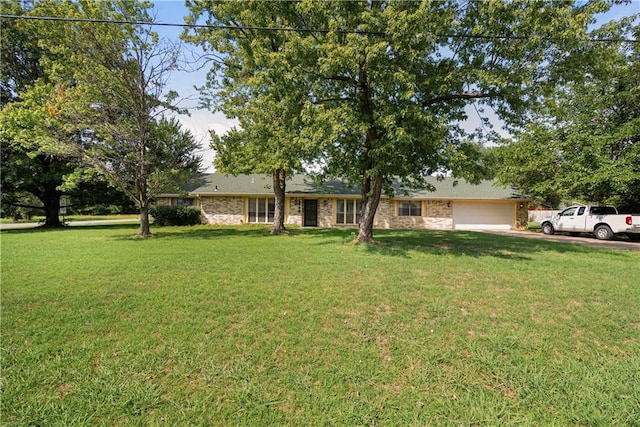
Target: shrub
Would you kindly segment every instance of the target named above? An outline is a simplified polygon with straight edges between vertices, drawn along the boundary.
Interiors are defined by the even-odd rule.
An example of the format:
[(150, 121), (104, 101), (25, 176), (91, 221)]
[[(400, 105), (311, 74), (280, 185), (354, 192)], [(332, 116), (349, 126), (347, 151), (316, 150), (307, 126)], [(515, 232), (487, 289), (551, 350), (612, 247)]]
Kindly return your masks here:
[(195, 225), (200, 223), (200, 209), (192, 206), (155, 206), (150, 209), (150, 212), (154, 219), (154, 224), (160, 226), (172, 226)]

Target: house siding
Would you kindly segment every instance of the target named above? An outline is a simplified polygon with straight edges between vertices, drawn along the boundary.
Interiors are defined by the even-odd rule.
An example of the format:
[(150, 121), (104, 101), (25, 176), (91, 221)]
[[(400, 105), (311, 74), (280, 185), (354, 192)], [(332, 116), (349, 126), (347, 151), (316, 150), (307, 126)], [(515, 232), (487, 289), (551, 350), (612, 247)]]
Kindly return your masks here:
[(286, 198), (285, 224), (289, 225), (302, 226), (303, 222), (302, 208), (303, 204), (303, 199), (296, 197)]
[(375, 226), (382, 228), (387, 228), (410, 229), (415, 228), (438, 229), (453, 229), (453, 211), (450, 203), (445, 201), (433, 200), (422, 200), (422, 216), (397, 216), (399, 199), (381, 199), (376, 216)]
[(220, 225), (241, 225), (245, 220), (245, 197), (229, 196), (210, 197), (202, 196), (200, 204), (204, 223)]
[[(454, 229), (453, 210), (453, 202), (445, 200), (428, 200), (381, 198), (374, 222), (374, 228), (393, 229)], [(219, 196), (202, 196), (195, 201), (201, 207), (203, 223), (215, 225), (240, 225), (247, 222), (247, 196), (237, 195), (221, 195)], [(339, 227), (357, 227), (357, 225), (336, 224), (336, 200), (345, 198), (338, 196), (299, 197), (287, 195), (285, 205), (285, 225), (304, 226), (304, 199), (317, 199), (318, 213), (318, 227), (326, 228)], [(524, 201), (514, 201), (515, 221), (512, 227), (518, 229), (526, 229), (528, 225), (528, 203)], [(419, 201), (422, 203), (421, 216), (398, 216), (398, 203), (403, 200)], [(171, 205), (171, 197), (162, 197), (157, 199), (157, 205)]]
[(318, 198), (318, 227), (326, 228), (330, 228), (335, 226), (336, 218), (333, 209), (333, 204), (331, 198)]
[(528, 202), (521, 202), (516, 205), (516, 221), (515, 228), (518, 230), (528, 230), (528, 221), (529, 217)]

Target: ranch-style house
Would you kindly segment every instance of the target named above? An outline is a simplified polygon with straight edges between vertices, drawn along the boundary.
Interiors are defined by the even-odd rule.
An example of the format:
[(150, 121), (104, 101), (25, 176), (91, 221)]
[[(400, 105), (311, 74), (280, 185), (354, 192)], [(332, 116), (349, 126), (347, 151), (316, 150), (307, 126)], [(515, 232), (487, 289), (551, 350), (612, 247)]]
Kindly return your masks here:
[[(378, 207), (374, 224), (374, 228), (479, 229), (526, 229), (528, 216), (528, 199), (512, 188), (498, 186), (492, 181), (485, 181), (478, 185), (471, 184), (461, 179), (456, 181), (452, 178), (438, 180), (434, 177), (429, 182), (436, 191), (403, 189), (399, 185), (395, 186), (395, 197), (383, 196)], [(203, 222), (209, 224), (230, 225), (269, 223), (273, 221), (275, 203), (271, 176), (254, 174), (234, 176), (218, 173), (200, 175), (196, 182), (180, 193), (162, 194), (156, 198), (158, 205), (192, 205), (200, 208)], [(306, 227), (344, 227), (357, 225), (361, 196), (359, 189), (336, 180), (318, 183), (306, 175), (295, 175), (286, 182), (285, 211), (285, 224)]]

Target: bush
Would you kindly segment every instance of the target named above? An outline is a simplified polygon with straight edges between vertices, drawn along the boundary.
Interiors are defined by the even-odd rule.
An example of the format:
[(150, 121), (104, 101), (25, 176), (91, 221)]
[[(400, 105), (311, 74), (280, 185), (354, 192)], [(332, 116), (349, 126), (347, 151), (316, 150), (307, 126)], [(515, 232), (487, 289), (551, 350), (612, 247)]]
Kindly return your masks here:
[(192, 206), (155, 206), (150, 209), (150, 212), (154, 219), (154, 225), (163, 226), (172, 226), (195, 225), (200, 223), (200, 209)]

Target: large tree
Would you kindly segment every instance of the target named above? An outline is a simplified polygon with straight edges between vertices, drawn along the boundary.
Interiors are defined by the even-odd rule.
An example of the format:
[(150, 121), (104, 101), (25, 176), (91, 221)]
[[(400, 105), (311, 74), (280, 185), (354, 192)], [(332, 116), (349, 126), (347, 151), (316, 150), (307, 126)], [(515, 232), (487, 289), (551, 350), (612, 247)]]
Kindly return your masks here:
[[(265, 31), (260, 29), (283, 23), (298, 22), (293, 3), (287, 2), (221, 2), (208, 12), (212, 12), (208, 22), (233, 26), (237, 25), (238, 16), (242, 16), (242, 24), (248, 26), (230, 38), (228, 32), (185, 32), (186, 39), (216, 53), (208, 81), (202, 96), (209, 104), (229, 117), (238, 120), (239, 125), (221, 137), (212, 132), (212, 147), (216, 152), (215, 165), (218, 171), (235, 174), (246, 173), (263, 173), (271, 175), (275, 199), (275, 208), (272, 234), (279, 234), (286, 230), (284, 223), (286, 180), (293, 173), (303, 171), (303, 159), (312, 157), (313, 145), (306, 135), (300, 118), (309, 94), (308, 81), (293, 68), (287, 43), (291, 43), (291, 37), (276, 31)], [(189, 3), (194, 21), (207, 11), (207, 6), (196, 2)]]
[[(46, 23), (20, 19), (3, 17), (1, 22), (2, 34), (1, 38), (0, 85), (1, 106), (0, 111), (0, 149), (2, 153), (1, 172), (3, 208), (8, 206), (41, 210), (45, 213), (44, 227), (57, 227), (63, 225), (59, 217), (60, 200), (63, 195), (75, 196), (82, 191), (83, 182), (77, 181), (78, 186), (68, 186), (62, 189), (66, 176), (76, 172), (81, 167), (75, 159), (64, 153), (45, 150), (45, 141), (58, 138), (77, 142), (77, 136), (66, 133), (61, 122), (52, 117), (50, 98), (56, 94), (56, 88), (49, 77), (47, 65), (59, 57), (56, 49), (48, 49), (38, 41), (47, 38), (52, 42), (48, 46), (55, 46), (61, 42), (59, 34), (50, 31)], [(4, 2), (2, 13), (18, 16), (41, 14), (41, 6), (19, 1)]]
[[(140, 211), (140, 226), (138, 237), (150, 236), (149, 206), (155, 194), (162, 189), (169, 189), (185, 181), (186, 176), (194, 174), (200, 165), (200, 159), (192, 155), (197, 146), (191, 134), (182, 131), (177, 121), (163, 119), (166, 113), (176, 109), (174, 105), (177, 94), (168, 90), (167, 85), (172, 71), (178, 69), (179, 47), (175, 44), (159, 38), (148, 25), (138, 24), (112, 25), (80, 22), (75, 25), (76, 48), (72, 56), (75, 69), (73, 75), (77, 83), (68, 93), (70, 100), (64, 107), (65, 117), (83, 131), (83, 143), (77, 153), (85, 162), (98, 170), (112, 183), (131, 197)], [(151, 4), (144, 1), (128, 2), (113, 1), (100, 3), (86, 2), (79, 12), (95, 19), (152, 22), (148, 10)]]
[(561, 81), (530, 117), (531, 121), (495, 150), (499, 161), (497, 171), (501, 182), (518, 185), (524, 192), (556, 205), (562, 200), (614, 204), (622, 210), (640, 212), (640, 101), (640, 44), (620, 41), (639, 38), (640, 26), (631, 18), (605, 25), (594, 32), (593, 37), (609, 42), (586, 41), (580, 50), (568, 56), (567, 61), (579, 62), (582, 66), (585, 78)]
[[(548, 70), (564, 57), (564, 52), (588, 37), (587, 29), (594, 14), (610, 7), (604, 0), (577, 4), (572, 1), (507, 2), (479, 1), (402, 2), (398, 1), (316, 2), (304, 0), (287, 5), (286, 13), (272, 6), (264, 24), (258, 29), (253, 25), (263, 3), (251, 2), (231, 16), (225, 15), (226, 3), (188, 2), (196, 17), (207, 14), (210, 24), (223, 25), (225, 29), (196, 30), (204, 39), (221, 30), (231, 46), (246, 44), (255, 56), (270, 55), (270, 44), (255, 42), (254, 33), (275, 32), (286, 55), (291, 72), (308, 82), (307, 100), (316, 107), (305, 125), (316, 138), (322, 151), (326, 174), (343, 177), (361, 186), (363, 200), (357, 241), (372, 242), (374, 217), (382, 192), (391, 189), (391, 180), (400, 178), (407, 187), (427, 186), (425, 177), (435, 173), (451, 172), (455, 176), (476, 180), (482, 177), (483, 167), (478, 147), (458, 124), (466, 118), (465, 107), (474, 102), (491, 106), (507, 124), (520, 125), (524, 114), (551, 84)], [(283, 89), (279, 80), (261, 81), (263, 91), (278, 93)], [(256, 71), (249, 62), (233, 64), (251, 77)], [(213, 77), (225, 79), (225, 74)], [(230, 60), (224, 55), (221, 62)]]
[[(190, 133), (182, 131), (177, 121), (165, 118), (165, 113), (174, 109), (177, 94), (166, 90), (170, 72), (178, 67), (178, 45), (159, 39), (150, 26), (139, 23), (152, 21), (148, 11), (151, 3), (140, 1), (113, 1), (104, 2), (72, 2), (63, 3), (43, 2), (37, 11), (44, 16), (64, 16), (65, 19), (47, 23), (49, 37), (42, 37), (38, 44), (54, 54), (44, 57), (45, 80), (28, 89), (40, 88), (43, 104), (26, 110), (39, 114), (43, 120), (31, 122), (33, 128), (41, 131), (40, 139), (29, 138), (44, 153), (72, 158), (93, 169), (112, 184), (130, 196), (140, 210), (140, 227), (138, 235), (143, 237), (150, 234), (149, 205), (155, 194), (162, 189), (167, 190), (178, 185), (199, 168), (200, 159), (192, 154), (198, 147)], [(28, 123), (22, 128), (29, 129)]]

